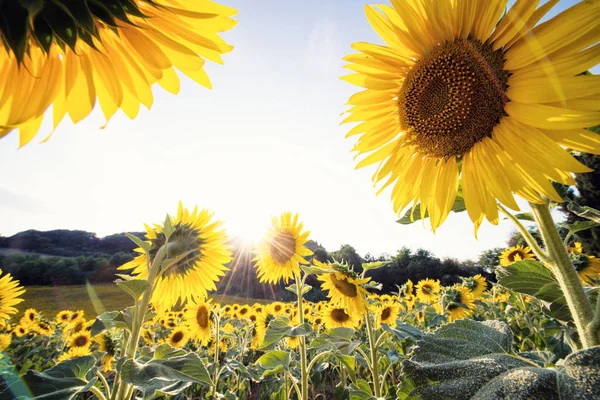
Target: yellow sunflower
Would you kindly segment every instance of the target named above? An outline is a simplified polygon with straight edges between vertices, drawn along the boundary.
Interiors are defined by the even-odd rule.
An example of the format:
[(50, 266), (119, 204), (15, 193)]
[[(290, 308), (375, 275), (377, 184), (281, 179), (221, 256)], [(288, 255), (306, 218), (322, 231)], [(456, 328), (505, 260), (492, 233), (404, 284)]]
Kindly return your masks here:
[(382, 323), (394, 328), (396, 327), (396, 321), (398, 317), (400, 310), (400, 304), (396, 302), (388, 302), (387, 304), (383, 304), (376, 308), (375, 312), (376, 320), (376, 328), (379, 329)]
[(199, 302), (197, 303), (192, 301), (187, 306), (188, 310), (185, 316), (188, 328), (188, 332), (191, 338), (199, 342), (204, 346), (206, 346), (212, 337), (213, 331), (213, 322), (211, 316), (213, 309), (212, 305), (208, 302)]
[(280, 315), (284, 313), (285, 307), (286, 307), (284, 303), (280, 302), (272, 302), (274, 303), (270, 303), (267, 307), (268, 311), (276, 315)]
[(283, 279), (284, 283), (286, 283), (300, 273), (300, 264), (308, 264), (304, 257), (312, 255), (312, 251), (304, 247), (310, 232), (302, 232), (304, 225), (298, 221), (298, 215), (290, 212), (285, 212), (279, 217), (272, 217), (272, 226), (260, 244), (258, 249), (258, 253), (254, 260), (258, 270), (257, 274), (261, 282), (276, 283)]
[(594, 286), (600, 284), (600, 259), (593, 256), (582, 254), (571, 256), (574, 258), (573, 262), (574, 266), (581, 280), (585, 285)]
[(474, 301), (469, 289), (462, 286), (453, 286), (444, 290), (444, 298), (445, 310), (448, 314), (448, 320), (451, 322), (455, 320), (462, 319), (468, 316), (472, 313), (474, 306)]
[(597, 52), (598, 30), (600, 23), (600, 4), (597, 0), (581, 1), (546, 22), (537, 24), (558, 1), (550, 1), (539, 7), (537, 1), (518, 1), (505, 13), (508, 0), (423, 0), (393, 1), (391, 5), (366, 6), (368, 21), (387, 44), (381, 45), (358, 42), (352, 46), (359, 53), (346, 56), (347, 68), (355, 72), (342, 79), (365, 89), (350, 98), (347, 122), (360, 123), (349, 131), (348, 136), (359, 135), (354, 149), (362, 159), (356, 167), (379, 164), (372, 180), (382, 183), (382, 190), (391, 185), (393, 208), (398, 213), (411, 204), (420, 204), (420, 218), (428, 215), (433, 231), (444, 222), (458, 196), (462, 197), (476, 232), (484, 217), (495, 225), (499, 220), (496, 200), (515, 210), (519, 210), (513, 192), (531, 203), (544, 203), (544, 197), (557, 201), (563, 201), (549, 181), (574, 185), (573, 173), (591, 171), (568, 153), (563, 147), (600, 155), (599, 135), (584, 129), (600, 124), (599, 102), (600, 76), (579, 75), (598, 64)]
[(190, 338), (188, 330), (183, 327), (179, 327), (181, 328), (174, 329), (168, 337), (167, 342), (173, 347), (177, 348), (181, 348), (185, 346), (188, 342)]
[(480, 274), (475, 275), (475, 276), (467, 278), (463, 278), (463, 285), (471, 291), (472, 296), (476, 299), (480, 297), (484, 292), (487, 288), (487, 282), (485, 278)]
[(492, 297), (494, 302), (503, 303), (507, 303), (510, 298), (510, 294), (509, 290), (496, 288), (496, 289)]
[(425, 303), (433, 303), (438, 300), (438, 295), (440, 291), (441, 287), (439, 280), (425, 279), (419, 281), (416, 287), (417, 298), (421, 301)]
[(57, 314), (55, 319), (57, 323), (61, 324), (62, 326), (66, 325), (70, 322), (71, 318), (71, 311), (67, 310), (63, 310), (58, 313)]
[(349, 312), (345, 309), (336, 305), (332, 304), (326, 308), (322, 312), (321, 317), (324, 325), (327, 330), (330, 330), (339, 327), (345, 327), (354, 329), (358, 327), (360, 323), (361, 319), (361, 315), (354, 314)]
[(115, 360), (116, 356), (117, 348), (117, 344), (107, 333), (103, 333), (94, 337), (94, 341), (98, 344), (98, 351), (106, 353), (100, 358), (100, 363), (102, 367), (102, 372), (108, 372), (113, 369), (112, 365)]
[(368, 304), (365, 296), (369, 293), (362, 286), (370, 281), (371, 278), (360, 279), (356, 274), (346, 269), (342, 270), (338, 264), (331, 264), (326, 266), (335, 270), (335, 272), (322, 274), (318, 275), (318, 280), (322, 282), (321, 286), (323, 290), (329, 291), (327, 295), (332, 303), (340, 305), (351, 313), (359, 315), (363, 314)]
[(89, 347), (75, 347), (71, 348), (66, 352), (61, 355), (57, 360), (59, 363), (63, 361), (69, 360), (74, 358), (86, 356), (91, 354)]
[(89, 333), (85, 331), (81, 331), (73, 334), (68, 338), (67, 343), (70, 348), (75, 347), (87, 348), (90, 346), (91, 342), (91, 337)]
[(13, 334), (18, 337), (21, 337), (29, 333), (29, 326), (27, 326), (17, 325), (12, 331)]
[(51, 325), (44, 321), (36, 321), (35, 323), (30, 326), (32, 330), (43, 336), (51, 336), (54, 331), (54, 330)]
[(568, 249), (570, 253), (575, 254), (582, 254), (583, 252), (582, 242), (574, 242), (572, 247), (569, 247)]
[(25, 291), (24, 287), (19, 286), (19, 281), (14, 281), (9, 273), (2, 276), (2, 270), (0, 270), (0, 320), (4, 319), (8, 319), (11, 314), (15, 314), (17, 310), (14, 306), (22, 302), (24, 299), (19, 298)]
[(535, 257), (531, 251), (530, 247), (521, 245), (516, 245), (502, 252), (500, 256), (500, 264), (503, 266), (507, 266), (519, 261), (530, 260), (535, 260)]
[(0, 334), (0, 352), (2, 352), (6, 350), (11, 343), (12, 338), (11, 334)]
[(247, 305), (242, 305), (238, 310), (235, 315), (235, 318), (239, 319), (243, 319), (247, 317), (249, 314), (251, 310), (251, 307)]
[[(168, 248), (173, 251), (168, 255), (173, 258), (182, 255), (179, 260), (173, 263), (156, 278), (151, 301), (158, 311), (172, 308), (180, 298), (182, 302), (193, 301), (201, 301), (207, 297), (207, 291), (216, 290), (216, 284), (228, 269), (225, 265), (231, 260), (231, 253), (225, 233), (221, 228), (222, 222), (213, 220), (213, 214), (205, 209), (199, 211), (196, 207), (191, 213), (179, 203), (178, 211), (176, 217), (169, 216), (172, 225), (175, 229), (169, 240)], [(146, 237), (151, 243), (149, 255), (152, 260), (160, 248), (165, 244), (166, 238), (161, 226), (155, 225), (154, 229), (146, 226), (147, 233)], [(136, 279), (147, 279), (149, 273), (147, 259), (148, 255), (142, 254), (131, 261), (121, 266), (121, 270), (132, 269)]]
[(30, 308), (25, 311), (23, 316), (20, 321), (20, 324), (24, 326), (34, 326), (37, 321), (39, 317), (39, 313), (34, 309)]
[(107, 122), (120, 109), (131, 119), (136, 117), (142, 104), (149, 109), (153, 102), (152, 86), (157, 83), (170, 93), (177, 94), (180, 86), (176, 69), (207, 88), (212, 87), (204, 69), (205, 59), (222, 64), (221, 55), (233, 49), (218, 34), (233, 28), (237, 22), (230, 18), (238, 11), (206, 0), (194, 2), (182, 0), (128, 0), (126, 7), (118, 2), (108, 5), (101, 2), (82, 0), (74, 3), (64, 0), (36, 2), (34, 7), (28, 8), (18, 1), (8, 12), (6, 8), (0, 11), (13, 21), (12, 25), (0, 24), (0, 41), (5, 47), (0, 53), (0, 87), (4, 88), (0, 100), (0, 139), (14, 129), (20, 129), (20, 146), (27, 144), (37, 134), (46, 110), (53, 104), (53, 124), (55, 129), (67, 113), (75, 124), (87, 116), (98, 102)]
[(71, 322), (76, 321), (83, 318), (84, 316), (84, 311), (82, 310), (77, 310), (71, 314), (70, 320)]

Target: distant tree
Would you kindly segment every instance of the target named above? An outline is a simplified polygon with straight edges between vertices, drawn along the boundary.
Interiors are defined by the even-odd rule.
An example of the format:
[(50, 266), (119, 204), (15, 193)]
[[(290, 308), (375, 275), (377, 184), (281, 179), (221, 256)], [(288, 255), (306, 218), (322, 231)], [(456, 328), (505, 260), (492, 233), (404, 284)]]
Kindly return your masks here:
[(478, 264), (482, 267), (489, 271), (491, 271), (500, 264), (500, 254), (506, 249), (499, 247), (487, 250), (481, 253), (478, 259)]
[(358, 272), (362, 271), (362, 264), (364, 260), (356, 251), (354, 247), (348, 244), (345, 244), (340, 247), (340, 249), (330, 254), (332, 258), (340, 262), (345, 262), (349, 264), (354, 270)]
[(327, 262), (328, 256), (327, 250), (322, 247), (318, 247), (320, 248), (315, 249), (313, 253), (313, 258), (320, 262)]

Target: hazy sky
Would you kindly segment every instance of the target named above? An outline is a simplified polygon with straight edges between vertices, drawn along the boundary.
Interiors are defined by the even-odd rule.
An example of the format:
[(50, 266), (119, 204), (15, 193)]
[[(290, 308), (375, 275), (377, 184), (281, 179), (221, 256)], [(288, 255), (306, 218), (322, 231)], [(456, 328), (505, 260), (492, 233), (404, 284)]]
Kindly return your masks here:
[[(119, 112), (102, 131), (104, 121), (98, 106), (90, 117), (75, 126), (66, 118), (48, 143), (32, 143), (19, 150), (16, 131), (0, 141), (0, 234), (7, 236), (23, 230), (78, 229), (96, 232), (99, 236), (122, 231), (143, 230), (143, 222), (161, 222), (166, 212), (175, 213), (178, 201), (213, 210), (231, 234), (258, 239), (273, 216), (287, 210), (297, 211), (314, 238), (331, 251), (348, 242), (361, 253), (393, 253), (402, 246), (427, 248), (440, 257), (473, 258), (488, 247), (503, 246), (512, 227), (506, 220), (496, 227), (484, 222), (477, 241), (466, 213), (451, 216), (435, 235), (420, 223), (409, 226), (398, 225), (387, 192), (377, 198), (370, 179), (374, 169), (355, 170), (352, 152), (353, 139), (343, 139), (350, 126), (339, 126), (347, 97), (359, 89), (337, 79), (344, 74), (342, 57), (351, 52), (350, 45), (356, 41), (382, 42), (369, 26), (364, 14), (364, 1), (344, 0), (306, 0), (301, 2), (274, 0), (219, 0), (238, 9), (239, 25), (223, 36), (236, 48), (224, 57), (225, 65), (207, 65), (214, 89), (208, 91), (183, 76), (181, 93), (174, 97), (155, 85), (155, 104), (132, 121)], [(48, 119), (34, 142), (41, 141), (49, 130)], [(555, 12), (575, 2), (562, 1)]]

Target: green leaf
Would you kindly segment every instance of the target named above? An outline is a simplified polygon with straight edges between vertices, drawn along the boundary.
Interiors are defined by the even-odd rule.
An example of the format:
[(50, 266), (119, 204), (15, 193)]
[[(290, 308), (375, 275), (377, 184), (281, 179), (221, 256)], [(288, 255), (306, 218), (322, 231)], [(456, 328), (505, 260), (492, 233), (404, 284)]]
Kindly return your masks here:
[(568, 308), (566, 301), (558, 282), (550, 270), (541, 263), (536, 261), (526, 260), (528, 261), (520, 261), (505, 267), (500, 267), (496, 269), (496, 274), (499, 284), (511, 290), (532, 296), (544, 302), (550, 309), (551, 315), (555, 318), (567, 321), (571, 319), (571, 315)]
[(390, 264), (390, 262), (388, 261), (383, 261), (379, 262), (374, 262), (361, 264), (364, 271), (367, 271), (381, 268), (386, 266)]
[(513, 400), (538, 399), (593, 399), (600, 397), (600, 346), (577, 352), (568, 357), (561, 367), (551, 368), (540, 368), (537, 360), (532, 361), (531, 354), (515, 354), (511, 352), (512, 334), (508, 325), (499, 321), (487, 321), (483, 323), (470, 320), (462, 320), (441, 327), (433, 334), (426, 334), (415, 349), (411, 359), (403, 362), (403, 374), (399, 394), (401, 399), (470, 399), (489, 400), (503, 398), (509, 398)]
[[(296, 284), (292, 284), (292, 285), (285, 287), (285, 289), (297, 295), (298, 295), (297, 285)], [(307, 293), (312, 289), (312, 286), (310, 285), (304, 284), (302, 287), (302, 296)]]
[(131, 327), (131, 319), (125, 318), (124, 312), (114, 311), (109, 311), (111, 312), (106, 312), (98, 316), (92, 325), (91, 330), (91, 335), (94, 336), (104, 331), (112, 328), (123, 329), (130, 331)]
[[(410, 208), (407, 210), (402, 218), (395, 222), (406, 225), (411, 224), (421, 219), (420, 208), (420, 204), (417, 204), (414, 208)], [(451, 210), (456, 213), (465, 211), (466, 208), (463, 197), (457, 196)], [(428, 210), (425, 214), (425, 218), (429, 217)]]
[(389, 332), (393, 334), (400, 340), (404, 340), (410, 338), (416, 341), (422, 338), (423, 334), (420, 330), (414, 327), (409, 324), (397, 320), (396, 327), (392, 328), (386, 324), (381, 325), (383, 330)]
[(362, 379), (358, 380), (356, 385), (352, 385), (350, 389), (350, 400), (377, 400), (377, 398), (373, 396), (369, 383), (366, 381)]
[(125, 235), (147, 254), (150, 251), (151, 243), (145, 241), (138, 237), (134, 235), (129, 233), (125, 233)]
[(12, 382), (7, 390), (0, 395), (0, 398), (4, 398), (5, 393), (9, 395), (14, 399), (29, 399), (33, 398), (57, 400), (65, 400), (72, 399), (79, 393), (86, 392), (97, 381), (96, 372), (96, 358), (93, 356), (85, 356), (68, 360), (58, 364), (51, 368), (43, 372), (39, 372), (32, 370), (28, 370), (25, 375), (21, 377), (21, 383)]
[(265, 333), (265, 336), (259, 350), (273, 349), (279, 341), (285, 337), (295, 337), (304, 336), (312, 332), (311, 326), (306, 322), (298, 326), (292, 326), (288, 317), (286, 316), (280, 316), (270, 322)]
[(534, 218), (532, 214), (533, 213), (527, 212), (523, 213), (519, 213), (514, 215), (515, 218), (519, 220), (528, 221), (534, 221)]
[(312, 341), (309, 346), (309, 350), (320, 351), (330, 350), (334, 351), (338, 351), (342, 354), (349, 355), (353, 353), (356, 348), (360, 345), (360, 342), (352, 340), (354, 333), (353, 329), (340, 327), (332, 329), (333, 330), (323, 332)]
[(259, 367), (262, 371), (262, 377), (264, 377), (286, 371), (289, 371), (289, 367), (291, 359), (291, 353), (285, 351), (280, 350), (276, 351), (272, 351), (268, 352), (263, 355), (256, 361), (255, 365)]
[(336, 271), (334, 269), (322, 268), (314, 266), (307, 266), (301, 265), (300, 267), (305, 274), (307, 275), (311, 275), (315, 274), (317, 275), (327, 273), (332, 273)]
[(170, 395), (176, 395), (186, 388), (193, 384), (199, 384), (211, 386), (212, 382), (209, 374), (204, 364), (198, 355), (194, 353), (187, 353), (182, 355), (179, 350), (169, 351), (163, 346), (159, 346), (160, 350), (154, 353), (154, 357), (147, 362), (143, 363), (129, 359), (124, 362), (121, 368), (121, 374), (123, 381), (132, 385), (143, 393), (145, 399), (153, 398), (158, 393)]
[(580, 217), (593, 221), (600, 224), (600, 211), (590, 207), (586, 206), (580, 206), (576, 201), (572, 201), (567, 204), (567, 209)]
[(118, 280), (114, 283), (121, 289), (126, 292), (134, 298), (134, 300), (138, 300), (145, 291), (149, 289), (150, 285), (146, 280), (132, 279), (134, 280)]
[(600, 223), (593, 221), (576, 221), (571, 226), (567, 225), (566, 228), (569, 229), (570, 233), (573, 234), (600, 226)]

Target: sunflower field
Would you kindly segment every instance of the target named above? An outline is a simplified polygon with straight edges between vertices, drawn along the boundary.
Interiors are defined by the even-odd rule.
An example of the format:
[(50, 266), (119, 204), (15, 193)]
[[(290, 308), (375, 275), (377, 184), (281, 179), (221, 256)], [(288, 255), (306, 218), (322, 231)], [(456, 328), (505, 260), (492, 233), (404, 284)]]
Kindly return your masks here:
[[(484, 220), (496, 226), (502, 217), (512, 222), (527, 244), (505, 249), (495, 270), (495, 283), (478, 274), (448, 287), (433, 279), (409, 281), (387, 294), (369, 271), (385, 271), (386, 262), (365, 263), (355, 269), (343, 260), (318, 261), (306, 246), (310, 234), (297, 213), (285, 212), (273, 217), (270, 227), (253, 254), (257, 279), (268, 284), (284, 283), (295, 301), (263, 304), (221, 304), (209, 299), (232, 262), (232, 245), (223, 224), (209, 209), (179, 207), (161, 222), (145, 226), (145, 237), (127, 234), (136, 245), (136, 258), (120, 266), (115, 285), (129, 296), (130, 303), (90, 319), (77, 306), (49, 316), (30, 308), (16, 319), (25, 289), (8, 273), (0, 272), (0, 399), (294, 399), (298, 400), (337, 399), (366, 400), (395, 399), (600, 399), (600, 259), (587, 253), (576, 234), (600, 226), (600, 211), (580, 205), (567, 195), (578, 174), (592, 171), (576, 157), (583, 153), (600, 155), (600, 79), (589, 71), (600, 62), (600, 0), (580, 0), (549, 20), (544, 18), (559, 1), (509, 0), (391, 0), (391, 5), (365, 6), (366, 18), (385, 44), (353, 43), (354, 53), (343, 58), (350, 73), (341, 79), (362, 88), (350, 97), (342, 123), (354, 123), (347, 135), (354, 140), (358, 168), (376, 165), (372, 181), (379, 191), (390, 191), (393, 210), (405, 225), (420, 220), (434, 231), (453, 213), (466, 212), (476, 235)], [(4, 0), (0, 2), (0, 139), (17, 131), (21, 148), (39, 133), (45, 115), (52, 114), (51, 135), (67, 114), (74, 124), (89, 116), (97, 102), (107, 123), (119, 109), (132, 120), (143, 106), (151, 108), (155, 83), (175, 95), (180, 89), (179, 72), (210, 89), (205, 60), (222, 63), (221, 56), (234, 49), (218, 35), (235, 27), (235, 9), (206, 0)], [(569, 224), (555, 221), (552, 212), (561, 203), (582, 220)], [(306, 282), (308, 277), (326, 293), (328, 300), (314, 303), (304, 298), (314, 288)], [(521, 212), (517, 199), (528, 204), (529, 211)]]

